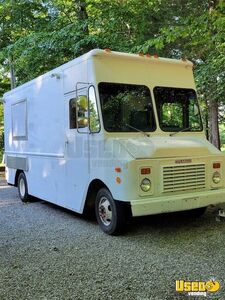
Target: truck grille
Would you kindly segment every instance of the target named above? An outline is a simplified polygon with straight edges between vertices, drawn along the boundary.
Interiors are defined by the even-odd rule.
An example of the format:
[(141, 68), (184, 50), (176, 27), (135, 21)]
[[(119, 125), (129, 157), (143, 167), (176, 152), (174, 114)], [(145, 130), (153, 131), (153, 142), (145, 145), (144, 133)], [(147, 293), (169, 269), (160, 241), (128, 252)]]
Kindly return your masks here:
[(163, 192), (176, 192), (187, 191), (191, 190), (204, 189), (205, 187), (205, 164), (196, 164), (194, 165), (179, 165), (167, 166), (163, 167)]

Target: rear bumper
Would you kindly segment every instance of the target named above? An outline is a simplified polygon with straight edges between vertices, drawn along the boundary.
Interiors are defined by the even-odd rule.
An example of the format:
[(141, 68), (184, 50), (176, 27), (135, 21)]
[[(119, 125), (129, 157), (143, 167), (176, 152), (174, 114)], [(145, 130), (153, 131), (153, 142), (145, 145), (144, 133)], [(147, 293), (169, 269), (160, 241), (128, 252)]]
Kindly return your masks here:
[(189, 194), (165, 196), (152, 198), (139, 199), (130, 201), (132, 213), (133, 216), (140, 216), (157, 214), (161, 213), (181, 211), (193, 209), (207, 206), (211, 204), (216, 204), (225, 203), (225, 189), (220, 189), (218, 190), (214, 190), (202, 192), (198, 192)]

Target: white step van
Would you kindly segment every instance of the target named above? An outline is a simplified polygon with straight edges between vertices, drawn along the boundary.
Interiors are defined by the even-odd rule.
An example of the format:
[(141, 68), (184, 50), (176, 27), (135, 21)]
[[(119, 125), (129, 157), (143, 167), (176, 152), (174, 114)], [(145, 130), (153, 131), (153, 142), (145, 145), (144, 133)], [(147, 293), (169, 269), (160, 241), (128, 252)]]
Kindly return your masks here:
[(28, 201), (31, 195), (80, 213), (94, 209), (101, 229), (108, 234), (119, 234), (124, 227), (128, 216), (139, 216), (187, 210), (194, 210), (198, 214), (203, 213), (206, 207), (211, 204), (225, 203), (225, 156), (206, 140), (203, 128), (192, 70), (192, 63), (185, 60), (174, 60), (147, 55), (129, 54), (96, 49), (6, 93), (4, 97), (6, 178), (8, 183), (17, 186), (22, 201)]

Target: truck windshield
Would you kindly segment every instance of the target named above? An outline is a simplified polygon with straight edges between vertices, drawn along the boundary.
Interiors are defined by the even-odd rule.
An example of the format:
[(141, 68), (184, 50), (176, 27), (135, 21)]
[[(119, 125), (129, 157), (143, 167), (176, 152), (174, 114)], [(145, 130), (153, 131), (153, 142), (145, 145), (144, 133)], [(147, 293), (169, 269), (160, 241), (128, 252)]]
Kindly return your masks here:
[(105, 130), (112, 132), (133, 132), (137, 131), (150, 132), (154, 131), (156, 129), (156, 125), (152, 106), (152, 102), (149, 88), (143, 85), (124, 84), (116, 83), (110, 83), (102, 82), (98, 84), (102, 111), (103, 119)]
[(201, 131), (203, 130), (201, 118), (195, 90), (189, 89), (180, 88), (160, 87), (155, 87), (153, 91), (154, 91), (154, 95), (157, 109), (160, 128), (164, 131), (170, 132), (197, 131)]

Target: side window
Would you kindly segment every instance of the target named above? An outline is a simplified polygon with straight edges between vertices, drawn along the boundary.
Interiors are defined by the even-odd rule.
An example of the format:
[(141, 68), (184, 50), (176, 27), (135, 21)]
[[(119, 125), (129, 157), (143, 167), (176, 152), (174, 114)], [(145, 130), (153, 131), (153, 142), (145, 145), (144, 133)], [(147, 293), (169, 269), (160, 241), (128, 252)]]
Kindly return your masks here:
[(23, 100), (16, 103), (15, 103), (11, 106), (12, 116), (12, 135), (14, 140), (27, 140), (27, 116), (27, 101), (25, 100)]
[(88, 93), (89, 101), (89, 110), (90, 108), (89, 116), (90, 120), (89, 121), (90, 131), (93, 133), (99, 132), (100, 130), (100, 123), (98, 110), (97, 105), (95, 90), (93, 86), (90, 86)]
[(90, 86), (89, 90), (88, 91), (88, 99), (87, 96), (82, 94), (77, 96), (79, 97), (77, 99), (73, 98), (69, 100), (69, 129), (73, 129), (77, 128), (79, 132), (83, 133), (91, 131), (92, 133), (99, 132), (100, 130), (100, 123), (98, 110), (97, 106), (95, 90), (93, 86)]
[(71, 100), (70, 98), (69, 105), (69, 115), (70, 125), (70, 129), (75, 129), (77, 127), (76, 116), (76, 98), (72, 98)]

